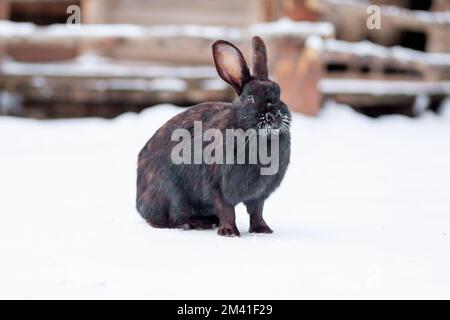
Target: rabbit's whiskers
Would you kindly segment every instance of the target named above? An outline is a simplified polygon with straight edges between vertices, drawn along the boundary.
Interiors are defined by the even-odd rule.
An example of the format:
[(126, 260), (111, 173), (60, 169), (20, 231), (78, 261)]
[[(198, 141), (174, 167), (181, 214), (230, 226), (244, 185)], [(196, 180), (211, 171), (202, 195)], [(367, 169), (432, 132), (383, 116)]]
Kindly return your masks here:
[(273, 130), (279, 130), (284, 133), (288, 133), (290, 125), (291, 117), (287, 114), (285, 114), (279, 111), (274, 115), (271, 113), (266, 113), (259, 115), (258, 122), (256, 126), (260, 133), (270, 135)]

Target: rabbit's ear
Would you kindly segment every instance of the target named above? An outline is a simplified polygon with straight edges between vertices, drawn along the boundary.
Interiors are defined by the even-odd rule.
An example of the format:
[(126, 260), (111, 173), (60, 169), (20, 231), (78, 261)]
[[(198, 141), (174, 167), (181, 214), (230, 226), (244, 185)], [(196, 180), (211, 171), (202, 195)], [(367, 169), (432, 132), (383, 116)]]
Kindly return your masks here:
[(253, 56), (253, 76), (258, 79), (263, 81), (268, 80), (268, 75), (267, 56), (266, 47), (264, 41), (260, 37), (256, 36), (252, 38)]
[(250, 73), (245, 59), (239, 49), (229, 42), (222, 40), (218, 40), (212, 45), (213, 56), (216, 68), (221, 78), (232, 86), (239, 96), (242, 92), (243, 88), (247, 82), (251, 80)]

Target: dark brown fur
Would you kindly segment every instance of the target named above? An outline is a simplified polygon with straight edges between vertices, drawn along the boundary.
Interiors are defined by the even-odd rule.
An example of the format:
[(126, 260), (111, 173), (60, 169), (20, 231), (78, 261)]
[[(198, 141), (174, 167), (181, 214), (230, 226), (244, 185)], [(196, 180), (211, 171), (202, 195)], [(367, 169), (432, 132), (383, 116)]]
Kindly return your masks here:
[[(219, 129), (225, 134), (225, 129), (241, 129), (245, 130), (259, 127), (261, 115), (272, 114), (274, 129), (284, 121), (289, 123), (290, 114), (285, 104), (280, 101), (280, 91), (278, 85), (266, 78), (267, 64), (266, 50), (262, 39), (257, 38), (252, 41), (255, 52), (254, 65), (254, 76), (250, 75), (244, 58), (236, 47), (225, 41), (218, 41), (213, 46), (214, 59), (220, 76), (231, 85), (240, 96), (235, 103), (211, 102), (196, 105), (171, 119), (157, 131), (140, 152), (138, 163), (137, 194), (137, 208), (140, 213), (152, 226), (163, 228), (208, 229), (219, 225), (218, 234), (226, 236), (238, 236), (240, 231), (236, 228), (234, 207), (239, 203), (244, 202), (250, 215), (250, 232), (265, 233), (273, 232), (263, 219), (264, 200), (279, 186), (288, 166), (290, 154), (290, 138), (289, 131), (283, 131), (280, 135), (280, 149), (279, 172), (270, 176), (260, 175), (261, 164), (174, 164), (171, 160), (171, 151), (179, 142), (170, 140), (174, 129), (183, 128), (193, 133), (194, 121), (202, 121), (203, 131), (209, 128)], [(203, 142), (204, 146), (211, 142)]]

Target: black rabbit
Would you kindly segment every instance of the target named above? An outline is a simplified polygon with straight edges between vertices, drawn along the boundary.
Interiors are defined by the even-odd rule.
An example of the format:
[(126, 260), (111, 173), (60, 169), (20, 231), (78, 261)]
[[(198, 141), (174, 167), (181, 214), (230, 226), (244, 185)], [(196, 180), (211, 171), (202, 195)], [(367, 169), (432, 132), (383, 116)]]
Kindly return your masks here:
[[(194, 106), (172, 118), (157, 131), (140, 152), (138, 161), (137, 194), (137, 209), (143, 218), (154, 227), (167, 228), (207, 229), (219, 225), (218, 234), (226, 236), (240, 236), (235, 221), (235, 206), (242, 202), (246, 205), (250, 218), (250, 232), (261, 233), (273, 233), (263, 218), (263, 205), (268, 196), (280, 185), (288, 166), (290, 155), (290, 138), (289, 127), (291, 116), (287, 107), (280, 99), (280, 89), (277, 83), (269, 80), (268, 73), (266, 47), (262, 39), (255, 36), (252, 40), (253, 50), (253, 75), (251, 75), (245, 60), (239, 49), (229, 42), (221, 40), (215, 42), (212, 47), (213, 56), (217, 71), (223, 80), (230, 84), (239, 96), (233, 103), (215, 102), (207, 102)], [(212, 128), (219, 129), (224, 135), (227, 129), (257, 130), (256, 138), (260, 141), (265, 134), (267, 140), (277, 138), (279, 143), (278, 170), (275, 174), (261, 175), (261, 169), (265, 166), (259, 161), (255, 164), (187, 163), (176, 164), (171, 157), (173, 149), (180, 143), (173, 140), (172, 133), (177, 129), (184, 129), (193, 134), (192, 141), (200, 139), (194, 129), (194, 123), (198, 120), (203, 126), (201, 134), (207, 129)], [(248, 135), (244, 144), (244, 152), (249, 153)], [(202, 140), (202, 147), (207, 144)]]

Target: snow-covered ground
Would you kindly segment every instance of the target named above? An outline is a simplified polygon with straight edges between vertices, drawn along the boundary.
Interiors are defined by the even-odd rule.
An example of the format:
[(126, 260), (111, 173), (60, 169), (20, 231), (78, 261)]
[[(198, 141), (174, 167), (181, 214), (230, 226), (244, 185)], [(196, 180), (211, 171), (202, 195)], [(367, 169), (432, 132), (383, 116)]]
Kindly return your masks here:
[(265, 217), (275, 233), (271, 235), (249, 235), (247, 215), (243, 207), (238, 206), (238, 226), (242, 233), (241, 238), (224, 238), (211, 231), (156, 230), (144, 223), (134, 209), (136, 160), (138, 151), (158, 127), (182, 109), (171, 106), (153, 107), (140, 114), (125, 114), (112, 121), (96, 119), (80, 120), (40, 121), (2, 117), (0, 124), (0, 298), (299, 298), (450, 298), (450, 104), (442, 117), (426, 114), (416, 120), (392, 115), (375, 120), (364, 117), (343, 106), (329, 105), (317, 119), (295, 115), (292, 126), (293, 144), (292, 161), (285, 181), (266, 204)]

